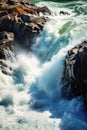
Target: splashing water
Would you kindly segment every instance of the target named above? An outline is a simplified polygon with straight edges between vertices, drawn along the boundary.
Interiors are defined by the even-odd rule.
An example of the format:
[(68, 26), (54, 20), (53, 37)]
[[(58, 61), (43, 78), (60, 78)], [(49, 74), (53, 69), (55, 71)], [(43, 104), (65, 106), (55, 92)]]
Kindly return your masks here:
[[(83, 104), (81, 96), (70, 101), (61, 98), (61, 94), (62, 80), (64, 65), (64, 60), (68, 50), (78, 44), (87, 39), (87, 32), (86, 34), (87, 26), (87, 17), (86, 6), (87, 6), (86, 2), (74, 1), (66, 3), (46, 2), (42, 2), (37, 2), (38, 6), (47, 6), (52, 12), (51, 16), (46, 16), (50, 18), (44, 28), (44, 29), (37, 38), (35, 43), (32, 47), (32, 53), (26, 54), (18, 54), (16, 60), (11, 64), (10, 60), (4, 61), (10, 68), (11, 65), (13, 69), (10, 73), (8, 70), (9, 75), (3, 74), (0, 69), (0, 130), (87, 130), (87, 123), (86, 112), (83, 112)], [(60, 14), (60, 11), (68, 12), (69, 15), (64, 15)]]

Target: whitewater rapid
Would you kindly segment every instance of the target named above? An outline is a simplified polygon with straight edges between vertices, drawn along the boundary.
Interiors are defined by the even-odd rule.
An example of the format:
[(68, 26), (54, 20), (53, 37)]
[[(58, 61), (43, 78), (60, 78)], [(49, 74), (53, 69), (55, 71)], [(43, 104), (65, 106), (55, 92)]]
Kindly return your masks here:
[[(2, 61), (3, 63), (6, 62), (8, 66), (14, 68), (11, 71), (7, 70), (9, 74), (8, 76), (0, 71), (0, 130), (87, 130), (87, 120), (86, 115), (87, 113), (83, 111), (83, 105), (82, 98), (78, 97), (69, 101), (61, 97), (61, 93), (62, 81), (64, 66), (64, 60), (68, 50), (78, 44), (87, 39), (87, 32), (86, 34), (87, 26), (87, 19), (86, 12), (84, 8), (86, 8), (86, 3), (82, 1), (82, 5), (78, 2), (65, 3), (43, 2), (36, 3), (40, 6), (47, 6), (52, 12), (51, 16), (46, 15), (46, 17), (49, 17), (49, 21), (46, 24), (43, 30), (37, 38), (34, 45), (32, 47), (32, 52), (26, 53), (20, 52), (15, 59), (13, 57), (13, 64), (10, 59), (6, 61)], [(61, 10), (69, 13), (71, 15), (59, 15)], [(6, 69), (8, 68), (3, 68)]]

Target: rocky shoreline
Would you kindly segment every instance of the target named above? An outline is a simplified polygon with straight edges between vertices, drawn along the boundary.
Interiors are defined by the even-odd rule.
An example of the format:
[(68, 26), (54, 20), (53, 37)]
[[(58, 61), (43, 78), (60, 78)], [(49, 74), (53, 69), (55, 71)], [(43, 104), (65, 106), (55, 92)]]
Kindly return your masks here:
[(4, 70), (6, 70), (5, 67), (7, 66), (5, 62), (6, 60), (10, 59), (11, 63), (12, 58), (16, 55), (16, 49), (18, 52), (20, 48), (23, 49), (25, 49), (29, 51), (32, 44), (35, 43), (35, 39), (38, 35), (43, 29), (44, 26), (48, 19), (48, 18), (43, 15), (46, 14), (51, 14), (50, 10), (45, 6), (46, 7), (39, 7), (33, 4), (27, 0), (1, 0), (0, 3), (0, 67), (1, 71), (5, 74), (7, 74), (9, 73)]

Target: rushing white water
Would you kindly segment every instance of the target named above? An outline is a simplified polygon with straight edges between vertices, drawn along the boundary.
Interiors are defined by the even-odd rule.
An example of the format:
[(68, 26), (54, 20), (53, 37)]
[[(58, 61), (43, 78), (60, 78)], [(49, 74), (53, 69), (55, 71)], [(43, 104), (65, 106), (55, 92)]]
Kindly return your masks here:
[[(40, 2), (37, 4), (41, 6), (45, 5), (50, 8), (52, 12), (52, 16), (46, 16), (50, 19), (37, 39), (35, 45), (32, 46), (32, 53), (26, 54), (20, 53), (12, 64), (10, 60), (2, 62), (6, 62), (7, 66), (14, 68), (10, 72), (7, 70), (10, 75), (3, 74), (0, 70), (0, 130), (87, 130), (87, 120), (86, 115), (87, 113), (83, 111), (83, 104), (82, 99), (83, 98), (79, 97), (70, 101), (61, 98), (61, 91), (62, 83), (61, 79), (63, 75), (64, 61), (67, 51), (82, 41), (87, 39), (87, 32), (86, 34), (87, 26), (87, 21), (86, 23), (87, 16), (83, 17), (82, 13), (78, 14), (79, 11), (81, 13), (79, 3), (77, 7), (78, 2), (73, 3), (73, 8), (71, 8), (70, 3), (66, 4), (57, 3), (49, 2)], [(67, 12), (71, 15), (61, 15), (59, 12), (62, 10)], [(82, 7), (86, 6), (84, 2)], [(79, 10), (76, 13), (75, 10)]]

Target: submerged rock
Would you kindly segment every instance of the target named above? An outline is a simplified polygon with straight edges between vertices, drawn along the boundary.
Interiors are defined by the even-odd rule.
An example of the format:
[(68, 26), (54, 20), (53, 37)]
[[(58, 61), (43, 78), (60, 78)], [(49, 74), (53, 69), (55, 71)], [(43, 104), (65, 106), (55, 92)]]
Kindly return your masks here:
[(71, 15), (69, 13), (64, 11), (60, 11), (59, 14), (62, 15)]
[(65, 83), (62, 90), (62, 96), (67, 98), (70, 99), (71, 99), (78, 96), (82, 96), (84, 100), (86, 106), (87, 108), (87, 41), (85, 41), (80, 44), (76, 46), (70, 50), (69, 50), (67, 55), (66, 58), (65, 63), (64, 78), (64, 83)]

